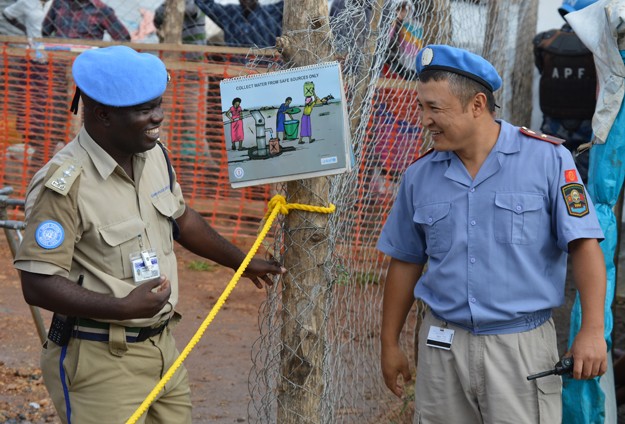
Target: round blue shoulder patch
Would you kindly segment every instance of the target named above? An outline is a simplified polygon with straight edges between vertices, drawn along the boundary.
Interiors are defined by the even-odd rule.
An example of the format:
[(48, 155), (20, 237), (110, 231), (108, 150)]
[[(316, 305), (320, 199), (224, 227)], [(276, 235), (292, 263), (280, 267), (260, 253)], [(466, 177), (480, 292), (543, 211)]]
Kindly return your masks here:
[(60, 246), (64, 240), (64, 229), (57, 221), (48, 220), (39, 224), (35, 232), (35, 239), (39, 246), (45, 249), (54, 249)]

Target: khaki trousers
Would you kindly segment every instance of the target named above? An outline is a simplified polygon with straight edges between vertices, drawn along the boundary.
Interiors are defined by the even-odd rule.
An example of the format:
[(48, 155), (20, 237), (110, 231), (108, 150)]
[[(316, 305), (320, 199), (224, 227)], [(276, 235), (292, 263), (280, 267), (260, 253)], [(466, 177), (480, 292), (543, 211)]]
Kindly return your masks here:
[[(118, 327), (118, 331), (111, 330), (111, 342), (88, 341), (72, 338), (68, 344), (62, 364), (68, 399), (65, 394), (61, 378), (61, 364), (62, 348), (49, 340), (44, 346), (41, 359), (41, 366), (45, 384), (53, 401), (62, 423), (84, 424), (125, 423), (140, 405), (179, 355), (169, 327), (160, 334), (139, 343), (126, 343), (123, 327)], [(191, 404), (187, 370), (180, 367), (146, 412), (137, 422), (143, 424), (191, 423)], [(68, 406), (71, 412), (68, 422)]]
[[(415, 392), (416, 404), (414, 423), (433, 424), (526, 424), (549, 424), (560, 423), (562, 414), (561, 393), (562, 384), (560, 376), (550, 376), (531, 381), (525, 379), (528, 375), (553, 368), (558, 359), (555, 327), (551, 319), (536, 329), (519, 333), (495, 335), (475, 335), (459, 327), (447, 323), (434, 317), (428, 309), (419, 332), (419, 351)], [(431, 325), (456, 330), (450, 351), (426, 346), (426, 339)]]

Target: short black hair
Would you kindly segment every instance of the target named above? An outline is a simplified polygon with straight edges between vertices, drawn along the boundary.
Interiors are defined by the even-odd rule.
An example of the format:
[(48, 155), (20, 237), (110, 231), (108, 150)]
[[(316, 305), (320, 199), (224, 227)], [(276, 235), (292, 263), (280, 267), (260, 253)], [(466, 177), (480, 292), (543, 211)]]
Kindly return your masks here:
[(431, 80), (438, 81), (448, 81), (451, 92), (459, 99), (462, 105), (466, 108), (471, 100), (479, 93), (483, 93), (486, 97), (488, 110), (494, 114), (496, 105), (494, 94), (488, 87), (472, 79), (456, 73), (444, 70), (434, 70), (428, 70), (424, 71), (419, 74), (419, 81), (425, 83)]

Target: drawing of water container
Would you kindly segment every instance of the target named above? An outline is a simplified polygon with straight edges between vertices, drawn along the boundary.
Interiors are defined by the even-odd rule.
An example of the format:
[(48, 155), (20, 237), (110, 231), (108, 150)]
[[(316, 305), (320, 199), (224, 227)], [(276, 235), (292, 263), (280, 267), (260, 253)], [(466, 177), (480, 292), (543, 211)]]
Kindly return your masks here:
[(308, 81), (304, 83), (304, 97), (311, 97), (315, 96), (315, 87), (313, 82), (312, 81)]
[(293, 140), (298, 138), (299, 124), (299, 120), (285, 120), (284, 125), (284, 139), (287, 140)]

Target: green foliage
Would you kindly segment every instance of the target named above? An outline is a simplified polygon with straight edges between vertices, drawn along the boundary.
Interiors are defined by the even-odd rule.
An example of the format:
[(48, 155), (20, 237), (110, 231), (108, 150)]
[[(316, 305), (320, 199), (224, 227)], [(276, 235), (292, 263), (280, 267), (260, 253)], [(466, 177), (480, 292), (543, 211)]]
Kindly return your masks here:
[(363, 271), (354, 272), (352, 275), (343, 267), (339, 267), (339, 271), (336, 280), (336, 284), (346, 286), (353, 284), (362, 286), (371, 285), (377, 285), (380, 283), (378, 274), (374, 272), (368, 271), (367, 272)]
[(187, 265), (188, 269), (192, 270), (193, 271), (203, 271), (212, 272), (216, 270), (217, 266), (217, 265), (214, 264), (206, 261), (200, 260), (193, 260)]

